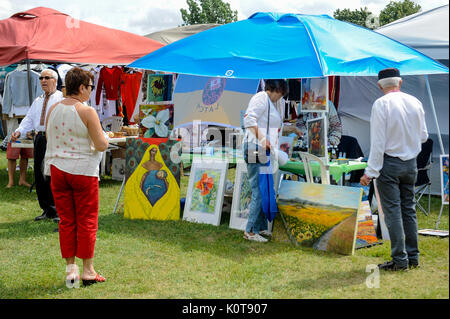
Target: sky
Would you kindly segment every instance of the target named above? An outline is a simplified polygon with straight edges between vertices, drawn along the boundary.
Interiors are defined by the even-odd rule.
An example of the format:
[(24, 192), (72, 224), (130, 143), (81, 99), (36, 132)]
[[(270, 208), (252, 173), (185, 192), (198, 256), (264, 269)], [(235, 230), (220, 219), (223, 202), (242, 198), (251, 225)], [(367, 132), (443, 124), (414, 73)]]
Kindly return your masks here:
[[(15, 13), (41, 6), (51, 8), (67, 14), (73, 18), (96, 24), (129, 32), (140, 35), (145, 35), (150, 33), (180, 26), (182, 22), (180, 8), (188, 8), (185, 0), (165, 0), (161, 1), (149, 0), (79, 0), (75, 1), (61, 0), (0, 0), (0, 20), (8, 18)], [(366, 7), (376, 16), (391, 1), (387, 0), (312, 0), (308, 1), (294, 0), (223, 0), (231, 4), (231, 10), (238, 10), (238, 20), (246, 19), (252, 14), (259, 11), (274, 11), (288, 13), (317, 14), (327, 14), (331, 16), (335, 10), (348, 8), (352, 10)], [(420, 5), (424, 11), (449, 3), (449, 0), (412, 0)]]

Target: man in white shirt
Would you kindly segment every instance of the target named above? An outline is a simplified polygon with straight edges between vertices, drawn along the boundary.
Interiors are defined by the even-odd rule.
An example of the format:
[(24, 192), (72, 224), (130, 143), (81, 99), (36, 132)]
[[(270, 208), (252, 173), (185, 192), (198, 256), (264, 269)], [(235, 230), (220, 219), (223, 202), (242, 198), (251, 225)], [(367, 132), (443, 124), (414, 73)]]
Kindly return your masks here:
[(377, 266), (383, 270), (405, 270), (419, 266), (419, 259), (417, 219), (414, 201), (414, 186), (417, 174), (416, 158), (421, 150), (421, 144), (427, 140), (428, 136), (424, 112), (421, 102), (414, 97), (400, 91), (402, 82), (399, 70), (392, 68), (379, 71), (378, 78), (378, 85), (385, 95), (375, 101), (373, 105), (370, 122), (371, 144), (368, 166), (360, 181), (361, 185), (366, 186), (375, 178), (386, 223), (391, 241), (391, 254), (392, 260)]
[(43, 175), (43, 162), (45, 155), (46, 148), (45, 125), (45, 119), (51, 106), (63, 99), (62, 92), (56, 89), (58, 77), (57, 73), (50, 69), (44, 69), (39, 78), (41, 87), (44, 92), (41, 96), (37, 97), (32, 104), (27, 114), (20, 124), (18, 129), (12, 133), (11, 138), (12, 142), (16, 141), (20, 136), (25, 136), (29, 134), (33, 131), (35, 132), (34, 141), (34, 176), (39, 204), (43, 211), (42, 215), (35, 217), (36, 221), (48, 218), (52, 219), (57, 223), (59, 220), (55, 207), (50, 185), (50, 178)]

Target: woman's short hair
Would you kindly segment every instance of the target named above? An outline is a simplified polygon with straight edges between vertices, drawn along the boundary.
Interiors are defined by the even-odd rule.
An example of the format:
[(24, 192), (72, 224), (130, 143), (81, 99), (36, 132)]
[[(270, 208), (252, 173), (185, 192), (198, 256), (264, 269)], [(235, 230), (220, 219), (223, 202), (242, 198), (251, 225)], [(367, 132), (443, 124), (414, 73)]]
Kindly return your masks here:
[(288, 92), (288, 87), (286, 81), (282, 79), (268, 79), (264, 81), (265, 83), (265, 90), (268, 91), (281, 93), (285, 96)]
[(65, 81), (66, 94), (69, 95), (75, 95), (79, 94), (79, 88), (82, 84), (86, 86), (88, 86), (90, 81), (94, 82), (94, 76), (88, 71), (82, 69), (78, 67), (75, 67), (70, 70), (67, 73), (65, 77)]

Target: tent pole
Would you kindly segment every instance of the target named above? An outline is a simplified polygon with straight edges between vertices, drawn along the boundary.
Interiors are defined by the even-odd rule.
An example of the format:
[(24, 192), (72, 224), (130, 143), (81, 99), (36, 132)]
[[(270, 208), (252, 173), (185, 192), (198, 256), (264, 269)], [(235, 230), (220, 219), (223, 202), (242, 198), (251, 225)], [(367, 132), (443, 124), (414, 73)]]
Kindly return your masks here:
[(442, 138), (440, 130), (436, 113), (434, 104), (430, 87), (429, 82), (428, 75), (424, 75), (425, 77), (427, 90), (434, 118), (437, 129), (437, 131), (438, 139), (441, 151), (441, 154), (445, 154), (444, 146), (443, 145)]
[(28, 52), (27, 54), (27, 61), (26, 59), (27, 65), (27, 73), (28, 87), (28, 91), (29, 103), (30, 107), (33, 101), (32, 100), (31, 80), (31, 75), (30, 64), (30, 60), (28, 58)]

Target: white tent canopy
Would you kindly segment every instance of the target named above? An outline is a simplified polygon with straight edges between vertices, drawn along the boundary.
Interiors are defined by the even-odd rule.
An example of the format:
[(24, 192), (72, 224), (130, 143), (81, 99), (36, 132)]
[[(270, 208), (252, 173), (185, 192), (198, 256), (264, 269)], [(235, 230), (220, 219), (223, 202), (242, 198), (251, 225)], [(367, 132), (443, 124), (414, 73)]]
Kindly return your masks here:
[[(400, 19), (378, 29), (376, 31), (400, 42), (410, 46), (447, 66), (449, 65), (449, 4), (428, 11), (419, 13)], [(338, 111), (342, 121), (343, 129), (343, 134), (353, 136), (357, 138), (365, 156), (369, 155), (370, 142), (369, 125), (371, 109), (373, 102), (382, 95), (377, 86), (377, 77), (341, 77), (340, 99)], [(425, 76), (403, 76), (403, 84), (402, 91), (415, 96), (423, 103), (428, 130), (433, 141), (433, 159), (434, 163), (431, 175), (432, 185), (432, 193), (440, 194), (439, 155), (442, 153), (438, 137), (438, 129), (433, 115), (433, 111), (427, 90)], [(444, 152), (448, 154), (449, 128), (449, 78), (447, 73), (442, 75), (429, 75), (429, 82), (443, 144)]]
[(184, 38), (195, 34), (209, 29), (221, 25), (219, 24), (196, 24), (194, 25), (190, 25), (178, 27), (173, 28), (159, 31), (145, 35), (145, 37), (150, 38), (164, 44), (169, 44)]

